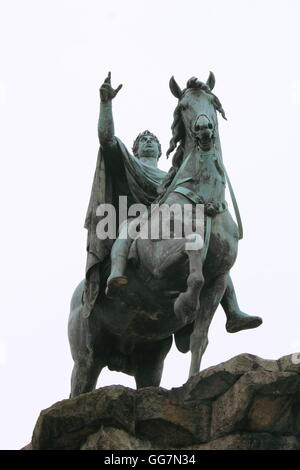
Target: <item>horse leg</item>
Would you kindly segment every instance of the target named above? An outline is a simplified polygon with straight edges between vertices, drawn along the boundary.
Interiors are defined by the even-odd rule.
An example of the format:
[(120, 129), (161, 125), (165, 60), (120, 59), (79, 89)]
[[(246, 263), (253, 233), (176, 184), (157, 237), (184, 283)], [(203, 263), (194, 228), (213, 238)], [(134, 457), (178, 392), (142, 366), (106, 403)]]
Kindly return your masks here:
[(96, 388), (97, 380), (102, 369), (104, 365), (94, 360), (90, 355), (86, 358), (75, 361), (72, 373), (71, 380), (71, 390), (70, 399), (78, 395), (92, 391)]
[[(174, 304), (174, 312), (177, 318), (182, 319), (186, 324), (193, 320), (192, 315), (199, 310), (200, 306), (199, 301), (201, 290), (204, 283), (204, 279), (202, 271), (203, 263), (201, 249), (194, 250), (190, 249), (186, 250), (189, 260), (189, 275), (187, 279), (187, 290), (179, 295)], [(189, 237), (189, 242), (193, 238), (195, 243), (198, 243), (199, 234), (195, 234)], [(201, 236), (200, 238), (202, 242)]]
[(133, 354), (132, 358), (135, 365), (134, 369), (134, 373), (137, 389), (150, 386), (154, 386), (159, 387), (163, 370), (164, 360), (170, 349), (172, 344), (172, 336), (167, 338), (158, 342), (145, 345), (136, 348)]
[(195, 321), (194, 329), (190, 339), (191, 361), (189, 376), (190, 377), (198, 373), (200, 369), (201, 361), (208, 344), (208, 330), (214, 314), (224, 294), (227, 285), (228, 275), (227, 273), (217, 277), (207, 285), (205, 285), (201, 294), (201, 305)]

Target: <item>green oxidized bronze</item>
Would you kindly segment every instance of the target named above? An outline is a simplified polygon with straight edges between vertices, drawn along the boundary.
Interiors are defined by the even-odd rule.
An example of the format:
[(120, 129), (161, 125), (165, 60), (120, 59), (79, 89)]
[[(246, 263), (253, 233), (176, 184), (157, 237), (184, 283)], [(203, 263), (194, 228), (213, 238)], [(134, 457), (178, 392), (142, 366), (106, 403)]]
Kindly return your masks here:
[[(85, 226), (88, 232), (86, 278), (77, 287), (72, 298), (69, 325), (69, 336), (74, 365), (72, 380), (71, 397), (92, 390), (103, 367), (133, 375), (138, 388), (148, 386), (159, 386), (165, 357), (170, 349), (173, 336), (178, 350), (184, 353), (190, 350), (192, 354), (190, 376), (199, 371), (201, 359), (208, 343), (208, 328), (220, 302), (227, 317), (226, 330), (231, 333), (259, 326), (262, 322), (261, 317), (246, 315), (239, 308), (230, 274), (237, 255), (238, 240), (242, 238), (242, 225), (234, 193), (223, 163), (218, 127), (217, 110), (225, 119), (225, 113), (219, 100), (212, 92), (216, 80), (211, 72), (206, 84), (193, 77), (182, 91), (172, 76), (169, 88), (178, 101), (172, 126), (172, 137), (167, 155), (174, 152), (171, 170), (167, 174), (156, 167), (161, 151), (160, 142), (150, 131), (143, 131), (134, 142), (133, 156), (114, 134), (112, 100), (122, 88), (112, 89), (110, 73), (100, 88), (99, 140), (100, 147)], [(188, 243), (200, 241), (201, 235), (187, 233), (180, 239), (171, 238), (158, 240), (126, 237), (138, 219), (127, 214), (125, 223), (115, 227), (119, 237), (102, 239), (97, 236), (97, 226), (100, 219), (97, 210), (103, 204), (112, 204), (120, 213), (119, 196), (126, 196), (129, 205), (140, 203), (149, 208), (152, 203), (162, 206), (184, 208), (188, 203), (194, 211), (197, 204), (204, 206), (203, 227), (203, 239), (196, 249), (187, 249)], [(226, 182), (229, 188), (238, 224), (231, 217), (225, 199)], [(147, 217), (154, 214), (148, 210)], [(197, 225), (195, 217), (192, 224)]]

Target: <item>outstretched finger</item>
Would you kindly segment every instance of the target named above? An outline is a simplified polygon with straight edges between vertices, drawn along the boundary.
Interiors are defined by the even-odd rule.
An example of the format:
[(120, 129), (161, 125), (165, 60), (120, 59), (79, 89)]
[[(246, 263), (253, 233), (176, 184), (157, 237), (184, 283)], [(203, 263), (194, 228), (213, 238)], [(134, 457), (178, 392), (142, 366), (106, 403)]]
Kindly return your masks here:
[(120, 84), (115, 91), (115, 94), (117, 94), (122, 87), (124, 85)]
[(111, 81), (111, 72), (108, 72), (108, 75), (104, 81), (104, 83), (109, 83), (110, 85)]

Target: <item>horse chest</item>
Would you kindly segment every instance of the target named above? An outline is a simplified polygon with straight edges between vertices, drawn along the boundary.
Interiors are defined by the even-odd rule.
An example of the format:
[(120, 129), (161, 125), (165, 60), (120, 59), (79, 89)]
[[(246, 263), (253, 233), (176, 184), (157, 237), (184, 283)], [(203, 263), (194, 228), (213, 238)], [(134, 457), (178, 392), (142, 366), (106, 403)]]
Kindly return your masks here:
[(202, 192), (203, 190), (209, 193), (214, 193), (219, 186), (221, 187), (223, 186), (223, 182), (216, 170), (212, 165), (203, 165), (195, 174), (193, 178), (196, 187), (195, 188), (197, 192)]
[(225, 195), (225, 180), (224, 175), (220, 173), (216, 152), (208, 152), (204, 154), (191, 154), (180, 173), (179, 180), (180, 186), (184, 185), (207, 202), (213, 201), (218, 202), (223, 202)]

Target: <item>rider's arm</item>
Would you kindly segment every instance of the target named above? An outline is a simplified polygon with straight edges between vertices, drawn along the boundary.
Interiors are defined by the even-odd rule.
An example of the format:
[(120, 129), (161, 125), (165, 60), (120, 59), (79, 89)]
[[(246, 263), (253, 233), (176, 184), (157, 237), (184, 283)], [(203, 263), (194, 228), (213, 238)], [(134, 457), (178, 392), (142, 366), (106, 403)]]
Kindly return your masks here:
[(98, 135), (101, 147), (105, 150), (108, 149), (112, 149), (117, 146), (117, 142), (114, 133), (114, 126), (112, 110), (112, 99), (115, 97), (122, 85), (121, 85), (115, 90), (111, 87), (110, 78), (111, 80), (110, 72), (100, 89), (100, 109), (98, 125)]
[(98, 135), (100, 144), (103, 149), (116, 145), (116, 141), (114, 133), (114, 125), (112, 111), (112, 100), (104, 102), (102, 100), (100, 103), (100, 110), (98, 124)]

